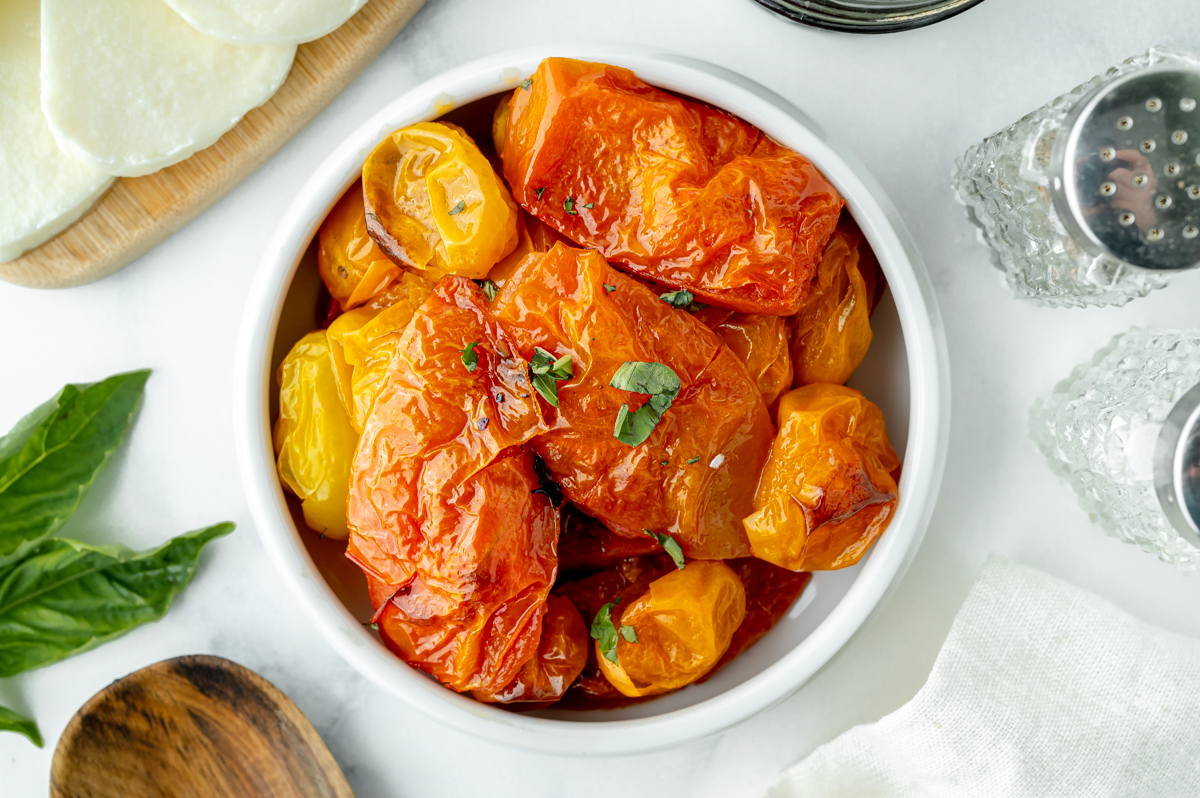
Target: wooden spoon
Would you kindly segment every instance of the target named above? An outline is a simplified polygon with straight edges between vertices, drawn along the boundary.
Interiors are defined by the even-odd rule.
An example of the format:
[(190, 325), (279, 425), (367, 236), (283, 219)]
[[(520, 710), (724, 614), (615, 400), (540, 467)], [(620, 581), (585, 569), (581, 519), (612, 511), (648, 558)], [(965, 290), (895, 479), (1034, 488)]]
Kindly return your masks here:
[(160, 798), (211, 798), (217, 796), (295, 796), (305, 798), (354, 798), (338, 765), (306, 717), (285, 694), (254, 672), (223, 658), (200, 655), (162, 661), (120, 679), (92, 697), (73, 717), (58, 742), (51, 767), (50, 798)]

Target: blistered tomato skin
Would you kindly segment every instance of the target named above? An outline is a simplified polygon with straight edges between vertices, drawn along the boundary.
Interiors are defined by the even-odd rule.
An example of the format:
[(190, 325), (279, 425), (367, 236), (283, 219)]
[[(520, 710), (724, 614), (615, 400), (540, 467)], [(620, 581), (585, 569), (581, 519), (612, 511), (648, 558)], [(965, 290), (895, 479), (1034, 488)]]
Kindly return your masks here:
[(882, 413), (857, 390), (837, 385), (817, 384), (793, 390), (782, 398), (779, 409), (779, 430), (755, 497), (755, 512), (745, 519), (745, 527), (756, 557), (794, 571), (832, 570), (854, 565), (887, 527), (897, 505), (897, 486), (892, 474), (900, 463), (889, 443)]
[(746, 615), (746, 592), (738, 576), (725, 563), (695, 561), (652, 582), (646, 593), (620, 611), (619, 625), (633, 627), (637, 641), (618, 635), (616, 664), (597, 651), (599, 665), (607, 679), (626, 697), (640, 697), (665, 693), (692, 683), (712, 669), (729, 647), (734, 633)]
[(393, 261), (436, 278), (448, 274), (480, 279), (517, 245), (517, 207), (504, 184), (468, 134), (453, 125), (433, 122), (421, 123), (399, 130), (384, 139), (367, 159), (362, 172), (367, 226), (370, 236)]
[[(874, 306), (875, 269), (874, 258), (864, 237), (848, 215), (844, 215), (820, 260), (809, 296), (801, 310), (793, 320), (791, 352), (795, 386), (821, 383), (844, 384), (864, 358), (872, 340), (870, 316)], [(871, 282), (867, 283), (860, 267), (865, 267)]]
[(547, 603), (547, 611), (542, 623), (541, 637), (536, 654), (527, 661), (512, 682), (497, 692), (490, 693), (476, 691), (472, 694), (476, 699), (487, 703), (547, 705), (558, 701), (579, 675), (587, 661), (589, 635), (586, 626), (578, 610), (570, 600), (564, 597), (551, 596)]
[[(497, 320), (513, 337), (519, 357), (529, 359), (538, 346), (558, 357), (571, 354), (574, 376), (558, 385), (559, 408), (545, 406), (549, 430), (531, 441), (569, 500), (619, 534), (642, 539), (647, 529), (675, 535), (688, 557), (709, 559), (750, 555), (741, 520), (752, 511), (753, 490), (775, 432), (757, 389), (739, 360), (712, 331), (684, 311), (673, 308), (640, 283), (612, 269), (598, 252), (574, 249), (558, 244), (542, 256), (526, 258), (496, 297), (492, 306)], [(633, 447), (614, 437), (614, 424), (624, 403), (636, 410), (647, 396), (609, 386), (614, 373), (627, 361), (661, 363), (674, 370), (683, 387), (645, 442)]]
[(515, 90), (509, 103), (502, 157), (505, 175), (519, 204), (572, 240), (597, 250), (627, 271), (660, 284), (690, 290), (704, 302), (750, 313), (787, 316), (799, 310), (820, 255), (833, 231), (844, 201), (830, 183), (803, 157), (771, 140), (753, 127), (719, 110), (651, 87), (623, 68), (552, 57), (539, 64), (528, 89)]
[(360, 306), (382, 292), (403, 274), (403, 269), (391, 260), (375, 243), (368, 233), (364, 206), (362, 182), (358, 180), (349, 188), (326, 217), (318, 232), (318, 271), (324, 283), (340, 309), (347, 310)]
[(306, 523), (313, 530), (335, 539), (344, 539), (347, 535), (346, 507), (351, 463), (358, 436), (342, 406), (335, 381), (328, 340), (324, 330), (308, 334), (295, 345), (280, 365), (277, 376), (280, 387), (280, 414), (274, 428), (274, 444), (281, 481), (300, 499)]
[(454, 690), (494, 692), (507, 686), (538, 649), (547, 595), (555, 577), (559, 514), (542, 493), (527, 442), (547, 429), (527, 376), (528, 364), (512, 356), (517, 345), (495, 321), (489, 301), (470, 279), (445, 277), (408, 324), (396, 347), (385, 382), (366, 420), (353, 465), (349, 509), (351, 535), (347, 554), (391, 596), (378, 608), (376, 621), (387, 644), (411, 665), (429, 673)]
[(718, 308), (706, 308), (696, 312), (695, 317), (710, 327), (745, 365), (749, 374), (755, 381), (766, 406), (770, 408), (786, 390), (791, 388), (793, 376), (789, 346), (790, 341), (787, 320), (783, 317), (741, 313)]

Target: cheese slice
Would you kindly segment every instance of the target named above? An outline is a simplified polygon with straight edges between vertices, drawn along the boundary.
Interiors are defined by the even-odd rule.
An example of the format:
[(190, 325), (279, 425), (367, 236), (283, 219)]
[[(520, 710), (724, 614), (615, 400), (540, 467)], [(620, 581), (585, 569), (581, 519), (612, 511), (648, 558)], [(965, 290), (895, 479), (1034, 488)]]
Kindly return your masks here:
[(115, 176), (141, 176), (178, 162), (215, 142), (247, 112), (266, 101), (286, 79), (295, 53), (294, 45), (249, 46), (229, 44), (199, 32), (159, 0), (42, 0), (41, 106), (59, 146), (73, 156)]
[(263, 44), (276, 43), (298, 44), (319, 38), (336, 29), (363, 6), (367, 0), (165, 0), (177, 13), (199, 30), (210, 35), (230, 42)]
[(111, 184), (112, 178), (106, 173), (71, 157), (59, 148), (41, 111), (39, 95), (39, 0), (0, 0), (0, 262), (12, 260), (55, 235), (80, 217)]

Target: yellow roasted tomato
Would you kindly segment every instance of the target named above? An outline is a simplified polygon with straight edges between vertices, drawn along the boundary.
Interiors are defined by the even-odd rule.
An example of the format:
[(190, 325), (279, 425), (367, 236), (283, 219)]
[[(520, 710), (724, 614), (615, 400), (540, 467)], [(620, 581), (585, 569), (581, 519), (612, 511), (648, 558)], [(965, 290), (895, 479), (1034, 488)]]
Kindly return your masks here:
[[(600, 632), (596, 644), (597, 659), (604, 676), (626, 697), (652, 696), (678, 689), (697, 680), (715, 666), (727, 649), (746, 612), (746, 592), (740, 580), (730, 567), (719, 561), (689, 561), (683, 569), (674, 571), (651, 582), (648, 590), (621, 612), (619, 604), (609, 611), (620, 618), (610, 620), (616, 641), (615, 650), (606, 650), (604, 635)], [(594, 624), (593, 637), (598, 635)]]
[(896, 508), (898, 459), (888, 440), (883, 413), (857, 390), (838, 385), (815, 384), (786, 393), (779, 404), (779, 430), (754, 499), (755, 512), (743, 521), (755, 557), (794, 571), (830, 570), (853, 566), (887, 527)]
[(302, 338), (291, 350), (279, 367), (280, 411), (274, 430), (274, 442), (280, 479), (301, 500), (304, 517), (309, 527), (331, 538), (344, 539), (348, 536), (347, 513), (350, 468), (359, 435), (351, 424), (339, 397), (326, 331), (315, 331)]
[[(431, 283), (413, 275), (407, 275), (395, 287), (408, 287), (408, 291), (388, 291), (392, 304), (381, 309), (365, 306), (346, 312), (333, 321), (328, 328), (329, 345), (339, 396), (355, 430), (361, 432), (376, 398), (384, 386), (388, 366), (401, 336), (416, 312), (432, 289)], [(414, 285), (420, 279), (422, 285)]]
[(364, 206), (362, 180), (352, 185), (329, 213), (318, 232), (318, 271), (329, 292), (343, 311), (362, 305), (383, 292), (403, 274), (403, 269), (394, 262), (377, 246), (368, 233)]
[(484, 278), (490, 269), (516, 247), (518, 239), (518, 209), (503, 182), (471, 138), (459, 127), (443, 123), (421, 123), (399, 130), (384, 139), (369, 156), (363, 168), (363, 177), (366, 223), (370, 236), (393, 261), (436, 277), (452, 274), (477, 279)]

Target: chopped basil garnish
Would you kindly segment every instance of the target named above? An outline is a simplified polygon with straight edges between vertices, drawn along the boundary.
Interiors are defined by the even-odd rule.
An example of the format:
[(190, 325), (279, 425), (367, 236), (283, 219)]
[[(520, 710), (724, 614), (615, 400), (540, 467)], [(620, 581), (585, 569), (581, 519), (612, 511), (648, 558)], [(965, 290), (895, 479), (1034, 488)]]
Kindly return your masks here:
[(478, 354), (474, 351), (479, 342), (475, 341), (468, 344), (464, 350), (460, 350), (461, 354), (461, 360), (463, 364), (469, 372), (473, 372), (476, 368), (478, 363)]
[(530, 378), (533, 386), (549, 404), (555, 407), (559, 407), (557, 382), (570, 380), (574, 376), (572, 355), (568, 354), (556, 359), (553, 354), (537, 346), (530, 364)]
[(596, 203), (592, 202), (587, 203), (583, 206), (587, 209), (594, 209)]
[(657, 541), (671, 558), (678, 569), (685, 569), (685, 561), (681, 546), (675, 538), (667, 533), (659, 533), (646, 529), (642, 530)]
[[(598, 641), (602, 655), (612, 663), (619, 666), (617, 651), (618, 639), (618, 630), (611, 617), (611, 610), (622, 600), (618, 597), (617, 601), (604, 604), (597, 613), (590, 627), (590, 636)], [(631, 626), (621, 625), (619, 634), (629, 642), (638, 642), (636, 632)]]
[(575, 201), (573, 197), (568, 196), (564, 201), (563, 206), (567, 214), (572, 216), (577, 215), (577, 211), (575, 209)]
[(614, 436), (627, 445), (636, 446), (644, 442), (650, 435), (682, 388), (679, 378), (671, 368), (660, 363), (627, 361), (615, 373), (609, 383), (611, 387), (650, 395), (649, 399), (635, 411), (630, 411), (628, 404), (623, 404), (618, 414), (614, 428)]
[(489, 279), (483, 279), (474, 281), (481, 287), (482, 291), (489, 302), (494, 301), (499, 289), (495, 282)]
[(457, 215), (463, 212), (466, 207), (465, 200), (460, 200), (455, 206), (448, 211), (448, 215), (453, 216)]
[(665, 293), (660, 295), (661, 299), (669, 304), (673, 307), (686, 310), (690, 313), (694, 313), (709, 306), (702, 303), (696, 302), (693, 292), (681, 289), (677, 291)]
[(546, 187), (543, 187), (535, 189), (536, 198), (540, 201), (544, 192), (546, 191)]
[(614, 285), (606, 284), (602, 284), (606, 294), (607, 295), (616, 290), (617, 287)]
[(699, 462), (701, 456), (694, 456), (686, 461), (686, 464), (690, 465)]
[(523, 90), (530, 91), (532, 84), (532, 78), (526, 78), (520, 85)]

